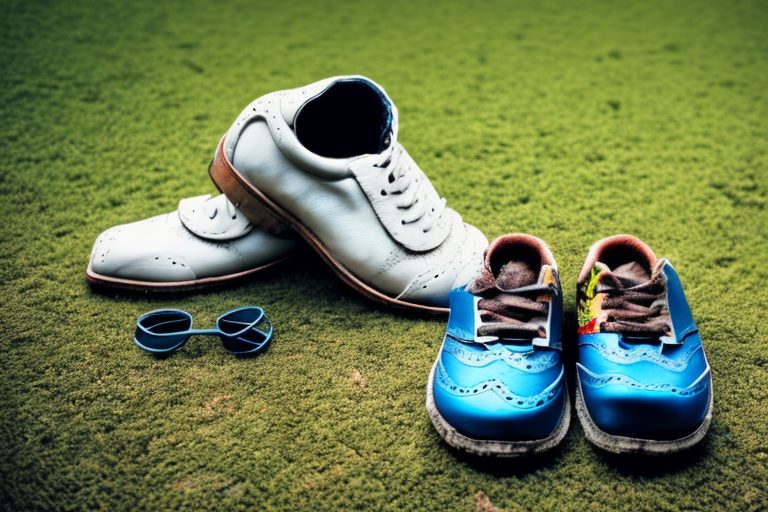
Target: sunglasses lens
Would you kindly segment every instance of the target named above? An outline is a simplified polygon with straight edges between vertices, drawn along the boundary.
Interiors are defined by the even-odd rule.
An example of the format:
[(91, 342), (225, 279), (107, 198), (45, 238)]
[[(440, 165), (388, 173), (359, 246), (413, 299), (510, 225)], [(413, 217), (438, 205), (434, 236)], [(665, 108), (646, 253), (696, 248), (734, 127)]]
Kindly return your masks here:
[(255, 353), (266, 347), (272, 336), (272, 324), (260, 308), (244, 308), (227, 314), (221, 317), (218, 322), (218, 328), (226, 334), (222, 339), (225, 349), (233, 353)]
[(191, 316), (182, 311), (174, 310), (163, 310), (148, 313), (139, 318), (135, 335), (135, 342), (142, 348), (151, 352), (160, 353), (176, 350), (189, 338), (187, 331), (191, 328), (192, 322)]

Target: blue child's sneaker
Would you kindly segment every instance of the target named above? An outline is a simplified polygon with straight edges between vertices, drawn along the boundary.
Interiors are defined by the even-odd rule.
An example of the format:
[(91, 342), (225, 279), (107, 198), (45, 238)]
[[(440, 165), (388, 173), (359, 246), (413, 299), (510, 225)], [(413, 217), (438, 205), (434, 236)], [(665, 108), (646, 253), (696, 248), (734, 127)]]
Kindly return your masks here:
[(431, 420), (441, 437), (451, 446), (474, 454), (510, 457), (541, 452), (557, 445), (566, 434), (570, 418), (570, 411), (564, 368), (561, 358), (562, 295), (554, 258), (543, 240), (528, 235), (504, 235), (491, 243), (486, 252), (484, 268), (467, 286), (452, 290), (450, 297), (450, 316), (443, 344), (429, 377), (426, 404)]
[(617, 453), (639, 452), (652, 453), (669, 453), (692, 446), (704, 437), (712, 417), (712, 389), (710, 368), (677, 274), (667, 259), (659, 259), (645, 243), (630, 235), (617, 235), (597, 242), (591, 249), (578, 280), (578, 316), (579, 324), (576, 398), (576, 410), (587, 438), (600, 448)]

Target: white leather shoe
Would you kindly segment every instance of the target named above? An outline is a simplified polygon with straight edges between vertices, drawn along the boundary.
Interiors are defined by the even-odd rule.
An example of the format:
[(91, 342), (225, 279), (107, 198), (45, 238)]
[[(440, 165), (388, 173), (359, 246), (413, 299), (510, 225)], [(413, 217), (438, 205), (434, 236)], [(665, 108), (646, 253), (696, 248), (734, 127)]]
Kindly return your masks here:
[(256, 227), (222, 195), (215, 197), (205, 195), (181, 200), (177, 211), (128, 224), (112, 227), (101, 234), (95, 242), (86, 274), (87, 280), (93, 284), (122, 288), (145, 290), (182, 290), (199, 288), (245, 277), (275, 265), (291, 255), (299, 243), (295, 237), (277, 236)]
[[(487, 239), (478, 229), (464, 223), (455, 211), (446, 207), (426, 176), (397, 141), (398, 120), (396, 108), (381, 87), (363, 76), (329, 78), (301, 88), (267, 94), (246, 107), (221, 142), (210, 169), (211, 177), (228, 198), (257, 224), (270, 230), (286, 224), (294, 228), (330, 265), (343, 280), (367, 296), (391, 305), (435, 312), (447, 312), (449, 290), (472, 277), (481, 266)], [(272, 215), (265, 217), (264, 206)]]

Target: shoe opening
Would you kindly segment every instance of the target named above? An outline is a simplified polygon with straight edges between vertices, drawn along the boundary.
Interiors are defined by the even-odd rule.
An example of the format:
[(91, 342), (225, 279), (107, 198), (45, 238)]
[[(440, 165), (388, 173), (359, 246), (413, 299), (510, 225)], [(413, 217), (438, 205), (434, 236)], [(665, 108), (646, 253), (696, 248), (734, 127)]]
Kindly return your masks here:
[(578, 278), (578, 283), (583, 284), (588, 277), (591, 269), (598, 260), (613, 271), (620, 267), (629, 268), (628, 264), (637, 267), (632, 271), (639, 275), (640, 273), (650, 276), (653, 268), (656, 264), (657, 258), (651, 249), (642, 241), (631, 235), (617, 235), (601, 240), (592, 246)]
[(390, 102), (377, 87), (367, 81), (359, 79), (338, 81), (318, 96), (308, 101), (298, 112), (295, 121), (295, 133), (300, 143), (309, 150), (321, 156), (331, 158), (347, 158), (359, 155), (380, 153), (388, 146), (392, 121), (392, 114)]
[(554, 260), (548, 247), (540, 240), (532, 236), (520, 234), (511, 234), (499, 238), (492, 242), (488, 250), (486, 263), (498, 286), (504, 289), (512, 289), (533, 284), (537, 282), (542, 265), (546, 264), (554, 266)]

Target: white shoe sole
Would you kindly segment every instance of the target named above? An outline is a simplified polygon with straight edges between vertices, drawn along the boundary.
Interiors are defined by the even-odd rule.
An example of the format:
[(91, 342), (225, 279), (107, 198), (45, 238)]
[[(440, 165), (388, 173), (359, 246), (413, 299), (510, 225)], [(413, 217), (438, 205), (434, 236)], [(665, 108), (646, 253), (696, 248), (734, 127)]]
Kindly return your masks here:
[(148, 292), (178, 292), (198, 290), (229, 284), (249, 277), (274, 267), (291, 258), (292, 256), (291, 255), (248, 270), (235, 273), (192, 280), (163, 282), (159, 281), (143, 281), (104, 275), (94, 272), (90, 263), (86, 270), (86, 280), (92, 285), (124, 290)]

